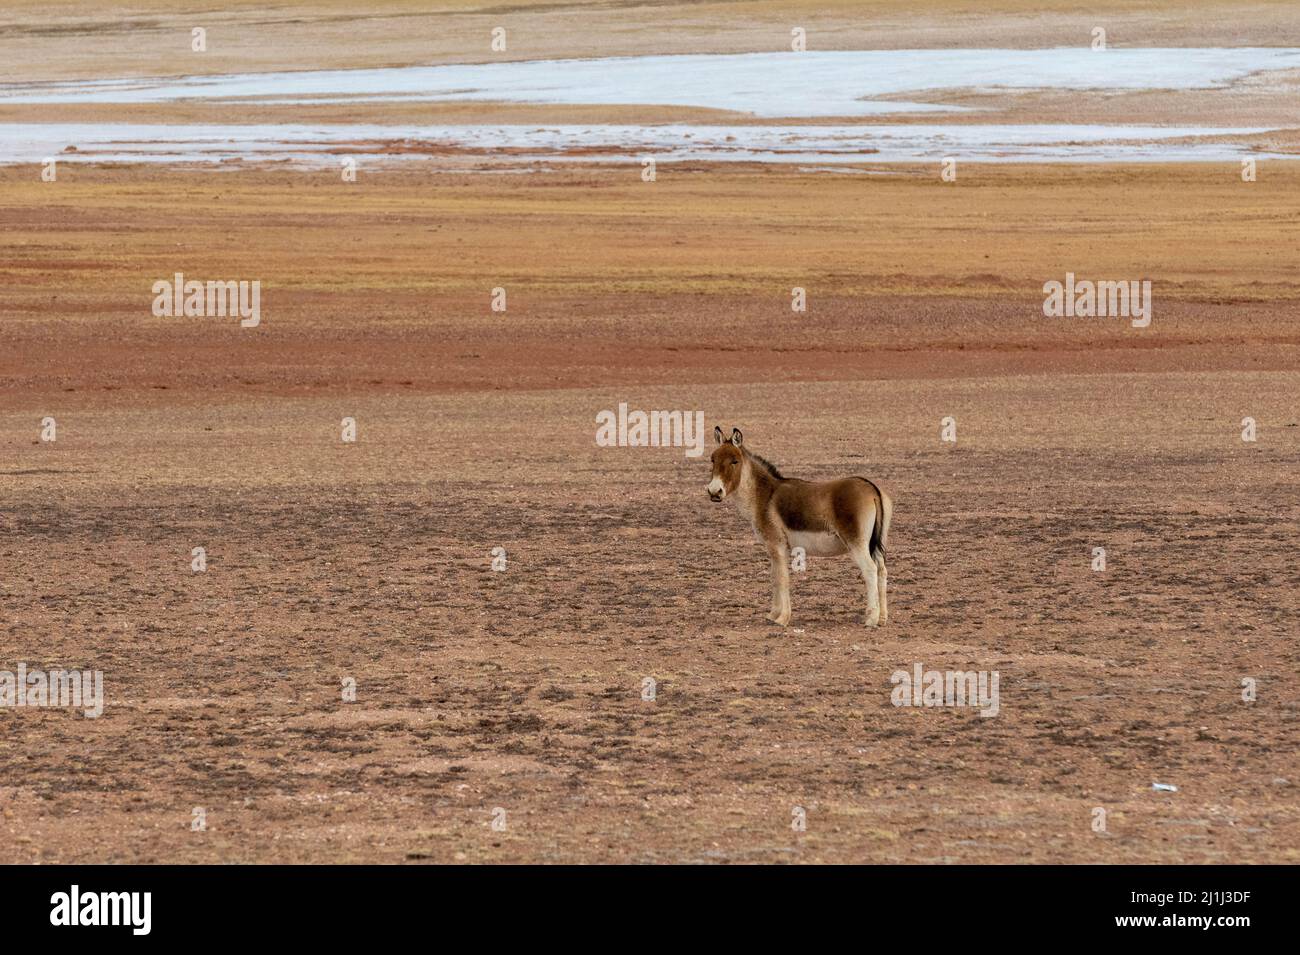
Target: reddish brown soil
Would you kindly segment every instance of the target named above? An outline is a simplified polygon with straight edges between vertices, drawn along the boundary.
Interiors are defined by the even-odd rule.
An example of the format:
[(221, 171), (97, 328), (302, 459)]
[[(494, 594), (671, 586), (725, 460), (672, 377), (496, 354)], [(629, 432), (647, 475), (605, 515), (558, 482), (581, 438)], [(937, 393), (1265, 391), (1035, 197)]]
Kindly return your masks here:
[[(99, 720), (56, 709), (0, 709), (0, 861), (1296, 862), (1300, 849), (1296, 746), (1300, 387), (1295, 174), (1277, 170), (1246, 186), (1228, 169), (979, 170), (943, 191), (928, 169), (870, 178), (694, 169), (643, 191), (633, 168), (505, 177), (365, 176), (354, 189), (299, 173), (78, 170), (44, 185), (23, 169), (0, 172), (5, 263), (0, 266), (0, 666), (100, 668), (108, 701)], [(796, 476), (866, 473), (895, 495), (889, 626), (863, 627), (863, 587), (846, 559), (816, 559), (795, 579), (792, 627), (767, 625), (766, 559), (732, 508), (706, 499), (707, 464), (675, 449), (597, 448), (594, 416), (623, 402), (634, 408), (700, 410)], [(1157, 295), (1152, 326), (1043, 319), (1039, 287), (1064, 272), (1153, 279)], [(262, 326), (150, 316), (150, 283), (180, 270), (199, 278), (263, 279)], [(1000, 672), (1001, 713), (892, 707), (890, 673), (914, 665)], [(809, 313), (790, 314), (790, 286), (809, 288)], [(487, 308), (496, 285), (511, 293), (505, 316)], [(343, 416), (358, 420), (357, 444), (338, 440)], [(941, 418), (957, 418), (957, 444), (939, 441)], [(208, 571), (190, 572), (192, 547), (207, 547)], [(57, 442), (39, 441), (44, 415), (58, 421)], [(1258, 421), (1258, 442), (1240, 440), (1244, 416)], [(1107, 571), (1090, 570), (1093, 547), (1107, 548)], [(792, 808), (807, 810), (807, 832), (791, 832)], [(193, 808), (207, 809), (207, 831), (190, 831)], [(343, 679), (357, 680), (357, 702), (340, 700)]]

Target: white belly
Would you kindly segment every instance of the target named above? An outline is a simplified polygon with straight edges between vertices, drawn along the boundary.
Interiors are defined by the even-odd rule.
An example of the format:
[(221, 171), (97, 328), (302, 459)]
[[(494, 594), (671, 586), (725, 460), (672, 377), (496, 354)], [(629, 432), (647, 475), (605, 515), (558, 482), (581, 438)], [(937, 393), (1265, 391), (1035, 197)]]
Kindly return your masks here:
[(833, 533), (815, 532), (801, 532), (787, 531), (787, 539), (791, 550), (797, 547), (803, 549), (807, 556), (836, 556), (846, 553), (847, 549), (839, 537)]

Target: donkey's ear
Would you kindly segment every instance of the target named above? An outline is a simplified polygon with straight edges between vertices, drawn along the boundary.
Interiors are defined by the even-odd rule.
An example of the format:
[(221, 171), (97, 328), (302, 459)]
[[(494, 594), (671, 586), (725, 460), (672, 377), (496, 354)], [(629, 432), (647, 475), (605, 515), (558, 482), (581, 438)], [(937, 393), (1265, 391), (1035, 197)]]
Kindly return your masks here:
[(733, 445), (737, 446), (741, 446), (743, 442), (743, 434), (739, 429), (733, 428), (730, 440)]
[(715, 426), (714, 434), (716, 443), (718, 444), (722, 444), (724, 440), (723, 434), (722, 430), (720, 426)]

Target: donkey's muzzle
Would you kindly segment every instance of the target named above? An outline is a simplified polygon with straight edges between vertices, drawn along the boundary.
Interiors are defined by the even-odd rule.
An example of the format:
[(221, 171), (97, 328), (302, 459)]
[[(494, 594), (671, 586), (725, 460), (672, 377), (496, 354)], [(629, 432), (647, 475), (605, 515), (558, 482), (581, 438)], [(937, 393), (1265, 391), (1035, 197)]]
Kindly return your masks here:
[(717, 503), (721, 502), (723, 499), (723, 494), (720, 492), (714, 493), (716, 492), (709, 491), (709, 497), (712, 502)]

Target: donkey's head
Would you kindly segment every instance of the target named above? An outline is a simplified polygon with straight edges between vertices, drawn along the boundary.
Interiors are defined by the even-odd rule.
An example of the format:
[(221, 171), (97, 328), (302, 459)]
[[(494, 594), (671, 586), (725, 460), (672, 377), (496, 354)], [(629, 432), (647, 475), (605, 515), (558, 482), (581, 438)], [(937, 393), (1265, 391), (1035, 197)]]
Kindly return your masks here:
[(721, 502), (726, 495), (734, 494), (740, 485), (746, 464), (745, 455), (742, 449), (743, 436), (739, 429), (734, 428), (729, 438), (724, 438), (721, 427), (715, 426), (715, 438), (717, 445), (711, 456), (712, 468), (711, 479), (707, 488), (710, 499), (714, 502)]

